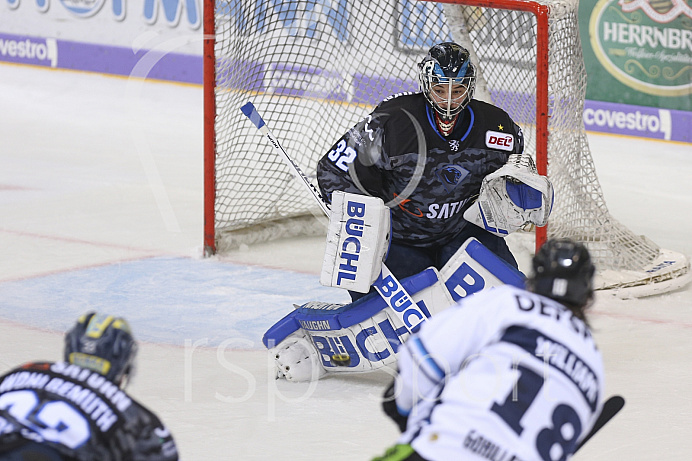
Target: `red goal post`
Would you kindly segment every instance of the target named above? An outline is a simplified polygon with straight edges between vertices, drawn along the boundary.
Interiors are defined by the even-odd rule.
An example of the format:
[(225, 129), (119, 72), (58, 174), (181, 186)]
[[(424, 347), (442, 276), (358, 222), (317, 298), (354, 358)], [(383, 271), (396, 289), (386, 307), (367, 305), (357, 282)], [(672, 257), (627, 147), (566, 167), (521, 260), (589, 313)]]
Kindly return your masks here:
[(203, 102), (203, 118), (204, 128), (203, 140), (204, 199), (203, 251), (205, 256), (213, 255), (216, 251), (215, 213), (216, 191), (215, 167), (216, 155), (216, 129), (215, 124), (217, 111), (215, 94), (216, 82), (216, 68), (215, 47), (216, 41), (215, 10), (216, 0), (204, 0), (203, 7)]

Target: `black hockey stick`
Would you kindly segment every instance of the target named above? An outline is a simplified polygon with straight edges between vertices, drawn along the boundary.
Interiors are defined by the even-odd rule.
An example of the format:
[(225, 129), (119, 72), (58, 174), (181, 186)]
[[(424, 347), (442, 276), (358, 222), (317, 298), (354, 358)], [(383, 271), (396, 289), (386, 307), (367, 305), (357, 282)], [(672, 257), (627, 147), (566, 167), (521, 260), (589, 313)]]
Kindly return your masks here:
[(607, 399), (603, 406), (603, 408), (592, 429), (576, 448), (575, 453), (589, 440), (625, 406), (625, 399), (618, 394)]

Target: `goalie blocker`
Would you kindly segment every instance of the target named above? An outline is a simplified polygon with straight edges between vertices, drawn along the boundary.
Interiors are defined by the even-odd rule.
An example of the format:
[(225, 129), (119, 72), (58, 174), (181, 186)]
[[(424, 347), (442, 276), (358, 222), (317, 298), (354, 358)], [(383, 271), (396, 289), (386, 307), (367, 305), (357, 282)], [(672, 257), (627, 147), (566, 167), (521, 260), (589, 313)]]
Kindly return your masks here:
[[(377, 294), (371, 294), (352, 303), (343, 305), (318, 302), (310, 302), (298, 307), (275, 324), (264, 335), (263, 342), (273, 356), (279, 376), (291, 381), (309, 381), (318, 379), (329, 373), (354, 372), (367, 372), (395, 365), (398, 346), (406, 340), (410, 333), (403, 320), (409, 314), (397, 312)], [(525, 276), (486, 248), (478, 240), (471, 238), (465, 243), (440, 271), (431, 267), (420, 273), (401, 281), (402, 288), (411, 295), (413, 302), (412, 310), (422, 313), (427, 318), (447, 308), (463, 298), (479, 291), (504, 284), (523, 287)]]

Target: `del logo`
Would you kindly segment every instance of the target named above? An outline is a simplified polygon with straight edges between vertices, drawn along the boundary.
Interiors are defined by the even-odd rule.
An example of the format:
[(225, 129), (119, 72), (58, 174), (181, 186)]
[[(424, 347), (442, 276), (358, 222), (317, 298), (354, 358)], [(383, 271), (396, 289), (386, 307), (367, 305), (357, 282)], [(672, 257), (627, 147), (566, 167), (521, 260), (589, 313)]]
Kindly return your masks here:
[(629, 87), (648, 94), (667, 97), (688, 95), (692, 93), (692, 32), (690, 24), (692, 17), (692, 7), (684, 0), (651, 1), (647, 0), (599, 0), (591, 13), (589, 25), (589, 34), (593, 50), (600, 64), (616, 79)]
[(510, 151), (514, 148), (514, 138), (511, 134), (493, 131), (487, 131), (485, 139), (487, 147), (501, 150)]

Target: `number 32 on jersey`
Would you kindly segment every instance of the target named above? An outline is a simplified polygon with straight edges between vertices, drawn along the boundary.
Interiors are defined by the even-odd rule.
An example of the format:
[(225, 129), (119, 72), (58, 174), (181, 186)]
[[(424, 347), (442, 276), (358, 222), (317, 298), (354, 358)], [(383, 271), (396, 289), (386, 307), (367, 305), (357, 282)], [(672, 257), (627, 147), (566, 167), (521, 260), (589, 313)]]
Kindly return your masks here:
[(347, 142), (342, 138), (337, 144), (335, 149), (331, 150), (328, 154), (328, 158), (340, 169), (345, 172), (349, 171), (348, 170), (348, 164), (352, 162), (356, 158), (357, 152), (351, 147), (347, 147)]
[(35, 392), (28, 390), (19, 390), (5, 393), (0, 398), (0, 409), (5, 410), (13, 417), (45, 440), (62, 444), (72, 449), (76, 449), (88, 440), (91, 436), (90, 425), (84, 416), (67, 402), (61, 401), (40, 402), (39, 398)]

